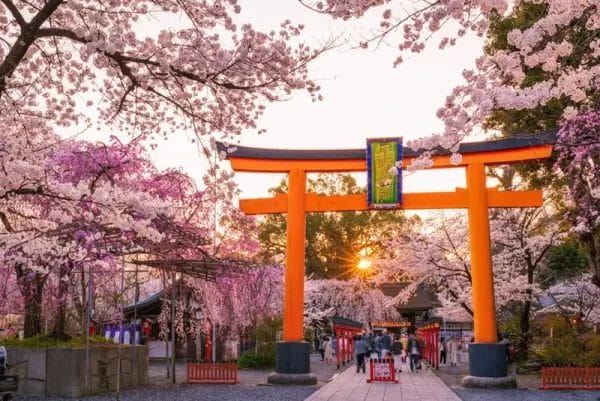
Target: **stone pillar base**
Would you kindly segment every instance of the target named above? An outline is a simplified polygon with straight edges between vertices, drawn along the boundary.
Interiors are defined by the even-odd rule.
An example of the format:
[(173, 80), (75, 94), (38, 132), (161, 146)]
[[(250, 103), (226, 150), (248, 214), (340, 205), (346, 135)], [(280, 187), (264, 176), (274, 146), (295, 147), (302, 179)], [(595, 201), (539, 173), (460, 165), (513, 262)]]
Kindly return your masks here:
[(317, 383), (317, 379), (315, 375), (311, 373), (295, 374), (290, 374), (274, 372), (268, 376), (267, 381), (269, 384), (276, 385), (314, 385)]
[(276, 370), (268, 376), (267, 381), (270, 384), (283, 385), (313, 385), (317, 383), (317, 379), (315, 375), (310, 372), (310, 343), (304, 341), (300, 342), (278, 342), (276, 350)]
[(471, 343), (468, 348), (469, 358), (469, 375), (477, 377), (504, 377), (508, 376), (507, 371), (507, 349), (505, 344), (495, 343)]
[(469, 375), (462, 379), (462, 384), (465, 387), (478, 388), (516, 388), (516, 378), (507, 375), (506, 345), (498, 343), (471, 343), (468, 348), (469, 358)]
[(486, 377), (474, 376), (468, 375), (463, 378), (461, 383), (463, 387), (474, 388), (517, 388), (516, 378), (511, 376), (501, 377)]

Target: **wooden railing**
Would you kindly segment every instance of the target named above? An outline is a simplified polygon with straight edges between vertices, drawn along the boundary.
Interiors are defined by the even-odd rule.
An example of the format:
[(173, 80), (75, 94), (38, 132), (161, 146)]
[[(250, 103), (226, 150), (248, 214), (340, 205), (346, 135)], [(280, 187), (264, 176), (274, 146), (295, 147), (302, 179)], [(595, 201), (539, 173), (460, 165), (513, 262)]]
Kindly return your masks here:
[(539, 389), (553, 389), (557, 390), (572, 389), (600, 389), (600, 367), (585, 368), (575, 367), (542, 367), (541, 384)]
[(204, 384), (234, 384), (238, 383), (237, 375), (238, 371), (238, 364), (235, 362), (222, 362), (218, 363), (198, 362), (188, 362), (187, 367), (187, 382), (191, 384), (203, 383)]

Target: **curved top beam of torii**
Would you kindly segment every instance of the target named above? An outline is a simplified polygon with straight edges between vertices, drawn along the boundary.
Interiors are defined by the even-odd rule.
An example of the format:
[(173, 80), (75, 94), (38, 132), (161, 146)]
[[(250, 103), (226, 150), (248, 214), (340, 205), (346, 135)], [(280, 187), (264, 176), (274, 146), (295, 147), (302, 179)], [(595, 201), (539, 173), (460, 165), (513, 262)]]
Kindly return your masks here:
[[(360, 149), (278, 149), (258, 148), (224, 144), (217, 141), (217, 151), (225, 153), (226, 159), (230, 161), (233, 171), (279, 173), (299, 169), (309, 172), (339, 172), (362, 171), (366, 170), (366, 148)], [(462, 156), (462, 161), (457, 164), (453, 164), (450, 159), (451, 152), (446, 149), (438, 148), (433, 150), (433, 167), (442, 168), (465, 166), (474, 162), (480, 162), (487, 165), (513, 163), (524, 161), (548, 158), (552, 150), (552, 146), (556, 141), (556, 131), (549, 131), (530, 135), (498, 140), (464, 143), (460, 143), (458, 151)], [(403, 151), (403, 165), (407, 166), (424, 151), (405, 147)]]

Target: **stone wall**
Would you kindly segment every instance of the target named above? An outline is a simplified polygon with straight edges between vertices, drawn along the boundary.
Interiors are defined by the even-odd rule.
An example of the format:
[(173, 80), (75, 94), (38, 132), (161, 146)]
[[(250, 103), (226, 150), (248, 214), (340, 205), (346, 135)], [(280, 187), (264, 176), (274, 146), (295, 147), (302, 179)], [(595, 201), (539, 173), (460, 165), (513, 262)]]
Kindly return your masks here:
[(7, 347), (9, 368), (8, 375), (19, 375), (19, 392), (25, 394), (36, 394), (50, 396), (78, 397), (82, 395), (115, 391), (117, 387), (117, 371), (119, 352), (121, 357), (120, 389), (124, 389), (148, 384), (148, 354), (145, 346), (131, 346), (125, 345), (120, 348), (116, 346), (94, 346), (90, 348), (91, 376), (91, 389), (86, 388), (86, 348), (42, 348), (38, 349)]

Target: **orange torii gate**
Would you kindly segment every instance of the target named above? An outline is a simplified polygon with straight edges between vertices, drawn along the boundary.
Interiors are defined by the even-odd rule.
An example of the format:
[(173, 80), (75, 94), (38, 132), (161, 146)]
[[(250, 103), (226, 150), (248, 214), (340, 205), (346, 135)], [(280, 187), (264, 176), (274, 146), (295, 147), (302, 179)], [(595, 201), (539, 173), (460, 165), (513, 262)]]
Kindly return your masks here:
[[(283, 341), (278, 343), (276, 371), (269, 378), (270, 383), (316, 383), (316, 377), (310, 373), (309, 356), (310, 345), (303, 340), (305, 236), (305, 213), (310, 212), (349, 211), (368, 210), (367, 194), (331, 196), (324, 196), (306, 192), (306, 174), (319, 172), (340, 173), (363, 171), (367, 170), (365, 149), (320, 150), (281, 150), (224, 145), (218, 142), (218, 152), (224, 152), (235, 172), (288, 173), (288, 194), (280, 194), (272, 198), (240, 199), (240, 209), (248, 215), (288, 213), (284, 296)], [(467, 188), (449, 192), (403, 193), (402, 209), (468, 209), (472, 283), (472, 302), (474, 314), (474, 335), (477, 343), (470, 346), (470, 375), (476, 377), (507, 379), (504, 346), (496, 347), (497, 337), (488, 212), (488, 208), (538, 207), (542, 205), (542, 191), (501, 191), (486, 187), (486, 166), (510, 164), (550, 158), (555, 135), (551, 133), (493, 141), (466, 143), (459, 145), (462, 161), (456, 165), (451, 162), (449, 152), (440, 151), (433, 159), (433, 168), (465, 168)], [(403, 166), (409, 166), (418, 153), (409, 148), (404, 148)]]

